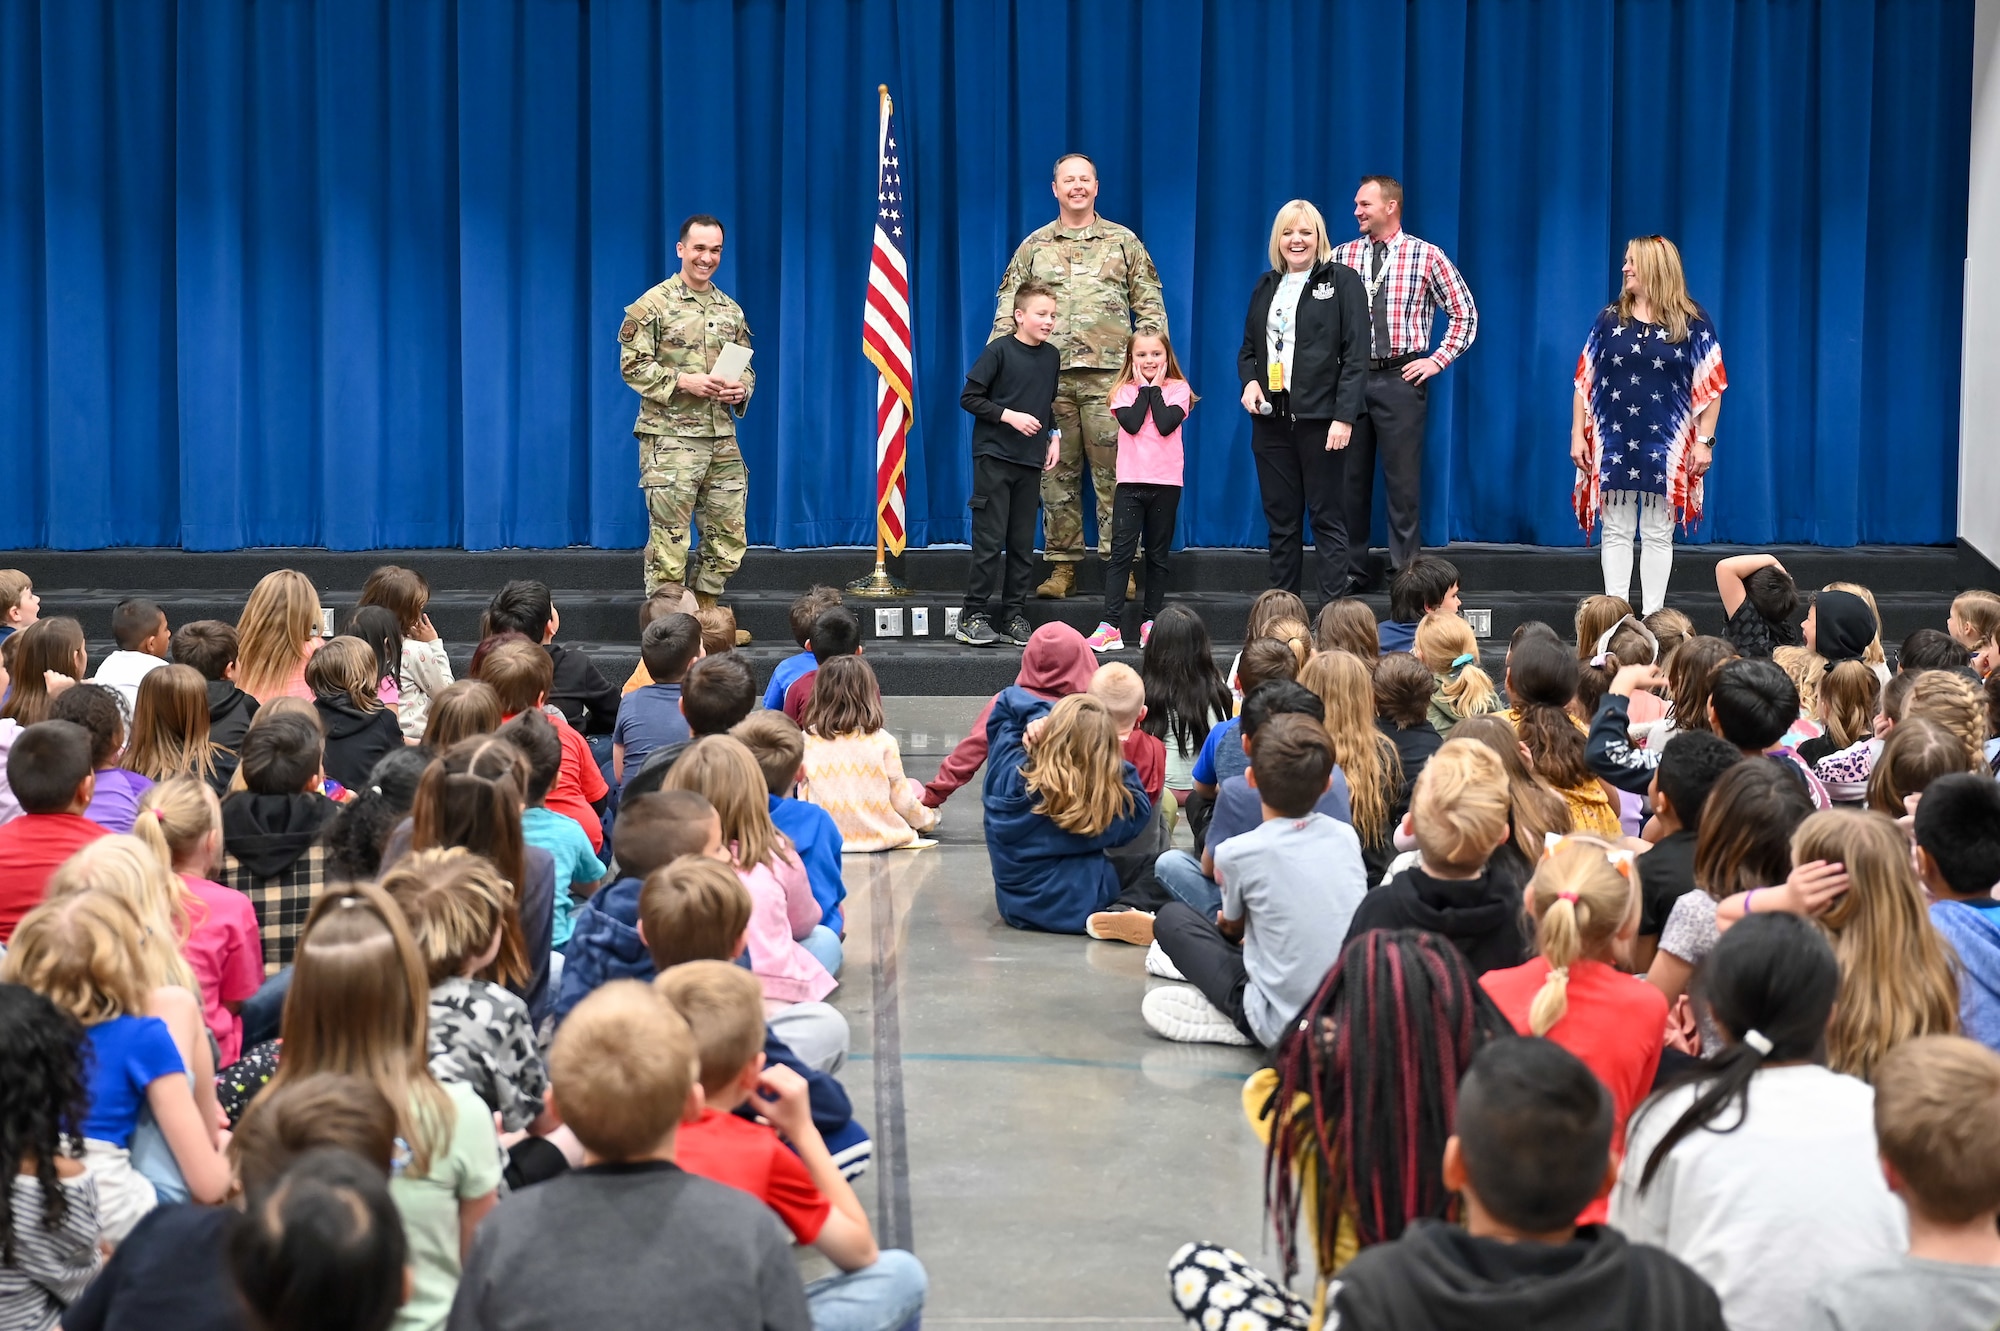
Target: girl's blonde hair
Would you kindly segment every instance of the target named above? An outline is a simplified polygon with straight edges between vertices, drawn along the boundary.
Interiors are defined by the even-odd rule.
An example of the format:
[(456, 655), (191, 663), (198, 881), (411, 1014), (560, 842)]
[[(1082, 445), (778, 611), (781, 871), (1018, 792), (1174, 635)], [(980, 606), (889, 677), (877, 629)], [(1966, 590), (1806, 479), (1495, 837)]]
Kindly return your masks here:
[(1278, 588), (1271, 588), (1259, 594), (1254, 600), (1246, 618), (1245, 642), (1268, 636), (1271, 626), (1282, 620), (1292, 620), (1302, 624), (1308, 619), (1308, 613), (1303, 601), (1297, 594)]
[(502, 927), (513, 890), (491, 861), (462, 847), (420, 851), (403, 858), (381, 878), (379, 886), (402, 910), (425, 968), (428, 983), (433, 986), (460, 974), (466, 965), (486, 951)]
[[(1673, 242), (1660, 235), (1632, 238), (1627, 248), (1655, 323), (1665, 328), (1668, 342), (1679, 343), (1688, 340), (1689, 322), (1701, 313), (1688, 294), (1681, 256)], [(1622, 289), (1615, 304), (1621, 323), (1633, 321), (1637, 299), (1632, 292)]]
[(1857, 583), (1842, 581), (1836, 581), (1826, 585), (1822, 590), (1847, 592), (1861, 598), (1867, 606), (1878, 627), (1876, 633), (1863, 653), (1862, 660), (1872, 666), (1886, 666), (1886, 655), (1882, 644), (1880, 632), (1881, 617), (1875, 596), (1869, 588)]
[(1976, 635), (1976, 646), (1985, 644), (2000, 634), (2000, 594), (1982, 589), (1972, 589), (1959, 594), (1951, 604), (1951, 613), (1970, 627)]
[(400, 663), (390, 663), (386, 672), (377, 660), (375, 649), (360, 637), (341, 635), (327, 640), (305, 665), (305, 682), (317, 698), (329, 702), (345, 701), (364, 714), (385, 709), (378, 695), (378, 683), (385, 673), (393, 673)]
[(1658, 666), (1665, 671), (1680, 646), (1695, 635), (1694, 625), (1686, 614), (1670, 608), (1664, 608), (1644, 617), (1643, 623), (1655, 636), (1658, 647)]
[(1950, 951), (1929, 919), (1925, 897), (1912, 868), (1908, 840), (1892, 819), (1879, 813), (1834, 810), (1811, 814), (1793, 836), (1793, 863), (1821, 860), (1844, 865), (1851, 885), (1818, 919), (1834, 946), (1843, 979), (1828, 1032), (1828, 1065), (1835, 1071), (1867, 1079), (1880, 1058), (1897, 1045), (1923, 1035), (1957, 1033), (1959, 989)]
[(1400, 758), (1393, 742), (1376, 727), (1373, 682), (1365, 665), (1350, 652), (1321, 652), (1305, 664), (1298, 681), (1321, 699), (1325, 712), (1323, 724), (1334, 751), (1334, 759), (1349, 784), (1353, 827), (1365, 847), (1384, 847), (1391, 837), (1390, 814), (1402, 777)]
[(1134, 800), (1123, 779), (1124, 759), (1115, 721), (1101, 700), (1086, 693), (1067, 696), (1053, 706), (1035, 745), (1029, 750), (1021, 772), (1025, 787), (1040, 798), (1035, 809), (1065, 831), (1084, 837), (1096, 837), (1134, 808)]
[(1818, 716), (1820, 708), (1820, 687), (1826, 671), (1827, 660), (1817, 652), (1801, 645), (1774, 647), (1771, 659), (1784, 671), (1795, 687), (1799, 699), (1800, 715), (1805, 716)]
[(1257, 636), (1282, 643), (1292, 651), (1297, 667), (1302, 669), (1313, 652), (1313, 644), (1305, 622), (1301, 619), (1286, 617), (1269, 623), (1262, 634)]
[(1837, 748), (1844, 749), (1871, 735), (1881, 696), (1881, 683), (1872, 668), (1863, 661), (1849, 659), (1825, 674), (1821, 682), (1817, 715), (1824, 725), (1828, 736)]
[(50, 897), (24, 917), (11, 936), (5, 958), (0, 960), (0, 979), (35, 990), (88, 1027), (122, 1016), (146, 1014), (150, 986), (145, 982), (147, 926), (130, 902), (109, 892), (84, 891), (61, 897)]
[(215, 773), (218, 747), (211, 741), (207, 681), (196, 669), (185, 665), (166, 665), (150, 671), (138, 685), (131, 726), (122, 766), (158, 782), (186, 774), (206, 780)]
[(1497, 686), (1479, 664), (1479, 644), (1469, 624), (1457, 614), (1434, 610), (1426, 614), (1415, 631), (1413, 651), (1440, 680), (1439, 692), (1460, 718), (1503, 709), (1505, 705)]
[(1568, 834), (1573, 826), (1569, 806), (1561, 794), (1522, 758), (1519, 734), (1503, 714), (1490, 713), (1462, 720), (1451, 729), (1449, 740), (1465, 739), (1482, 744), (1497, 756), (1506, 775), (1514, 833), (1512, 843), (1519, 862), (1530, 868), (1538, 862), (1549, 834)]
[(496, 691), (482, 679), (459, 679), (449, 685), (432, 701), (422, 742), (425, 747), (441, 752), (465, 739), (498, 731), (502, 712)]
[(710, 735), (696, 740), (674, 763), (662, 783), (662, 790), (688, 790), (706, 797), (718, 813), (722, 842), (731, 848), (738, 869), (749, 870), (781, 855), (793, 859), (792, 842), (776, 829), (769, 815), (769, 788), (754, 755), (740, 740), (728, 735)]
[(397, 1111), (399, 1134), (411, 1149), (410, 1174), (421, 1177), (451, 1142), (455, 1115), (451, 1100), (429, 1071), (427, 1039), (428, 991), (423, 963), (400, 909), (378, 886), (356, 882), (331, 887), (314, 905), (299, 941), (282, 1021), (283, 1056), (277, 1072), (259, 1097), (319, 1072), (357, 1077), (374, 1085)]
[(1924, 671), (1917, 676), (1904, 711), (1904, 719), (1917, 718), (1932, 721), (1956, 738), (1964, 748), (1967, 771), (1985, 771), (1984, 745), (1988, 735), (1988, 716), (1980, 686), (1951, 671)]
[(1281, 249), (1284, 230), (1294, 219), (1301, 219), (1311, 224), (1316, 232), (1315, 265), (1331, 259), (1333, 248), (1323, 216), (1314, 204), (1304, 199), (1293, 199), (1282, 205), (1275, 216), (1271, 231), (1268, 252), (1273, 270), (1282, 273), (1288, 269)]
[(138, 978), (147, 989), (170, 985), (185, 988), (200, 998), (201, 988), (180, 950), (192, 931), (192, 913), (200, 909), (199, 900), (146, 842), (135, 836), (114, 834), (98, 838), (74, 852), (49, 878), (46, 894), (50, 900), (86, 892), (100, 892), (126, 900), (144, 928), (139, 950), (140, 968)]
[(306, 643), (319, 631), (322, 610), (311, 580), (297, 570), (279, 569), (264, 576), (253, 590), (238, 621), (238, 686), (255, 696), (283, 688), (306, 657)]
[[(191, 776), (179, 776), (157, 783), (141, 796), (132, 834), (147, 846), (170, 873), (178, 873), (180, 864), (189, 862), (210, 835), (221, 828), (220, 801), (207, 783)], [(184, 899), (192, 917), (201, 913), (199, 899), (190, 894)], [(211, 866), (197, 866), (204, 875)]]
[[(1133, 333), (1129, 339), (1121, 367), (1107, 392), (1107, 397), (1123, 386), (1136, 381), (1135, 355), (1137, 343), (1144, 338), (1151, 338), (1160, 342), (1165, 354), (1163, 380), (1178, 380), (1185, 384), (1187, 380), (1182, 370), (1170, 339), (1164, 331), (1149, 329)], [(1190, 405), (1200, 399), (1190, 388)]]
[(1611, 845), (1592, 837), (1566, 836), (1547, 851), (1530, 884), (1530, 910), (1535, 920), (1536, 949), (1551, 969), (1529, 1010), (1530, 1033), (1542, 1037), (1566, 1015), (1569, 966), (1605, 950), (1631, 917), (1638, 903), (1629, 857), (1613, 864)]
[(1415, 785), (1411, 807), (1418, 846), (1425, 863), (1455, 871), (1479, 871), (1509, 832), (1511, 807), (1507, 777), (1499, 757), (1485, 745), (1468, 739), (1447, 740), (1426, 764)]
[(1579, 661), (1588, 661), (1597, 654), (1596, 643), (1601, 636), (1625, 618), (1634, 614), (1632, 607), (1624, 598), (1599, 594), (1584, 597), (1579, 603), (1575, 616), (1576, 652)]
[(1316, 622), (1314, 640), (1316, 649), (1321, 651), (1344, 650), (1352, 653), (1365, 662), (1374, 660), (1380, 656), (1379, 629), (1373, 613), (1365, 602), (1351, 597), (1329, 602), (1323, 607)]

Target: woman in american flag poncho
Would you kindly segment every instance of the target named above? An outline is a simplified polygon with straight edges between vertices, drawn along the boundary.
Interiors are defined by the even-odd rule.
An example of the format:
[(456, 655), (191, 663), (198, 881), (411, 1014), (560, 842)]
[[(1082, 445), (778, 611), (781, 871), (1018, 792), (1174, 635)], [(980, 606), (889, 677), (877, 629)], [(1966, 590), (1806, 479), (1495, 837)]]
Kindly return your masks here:
[(1571, 456), (1578, 472), (1573, 497), (1577, 518), (1586, 534), (1603, 519), (1602, 558), (1606, 594), (1629, 599), (1635, 536), (1639, 542), (1643, 614), (1663, 607), (1671, 568), (1674, 523), (1691, 528), (1701, 517), (1704, 477), (1710, 468), (1721, 395), (1727, 385), (1719, 341), (1709, 317), (1688, 295), (1679, 251), (1666, 237), (1655, 235), (1633, 239), (1626, 248), (1621, 295), (1594, 322), (1576, 367)]

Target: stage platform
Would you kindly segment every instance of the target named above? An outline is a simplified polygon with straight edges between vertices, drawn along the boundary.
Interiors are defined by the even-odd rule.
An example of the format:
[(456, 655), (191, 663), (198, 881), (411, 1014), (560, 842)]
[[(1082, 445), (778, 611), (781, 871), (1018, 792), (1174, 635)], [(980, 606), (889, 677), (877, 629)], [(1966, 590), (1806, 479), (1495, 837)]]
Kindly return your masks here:
[[(235, 620), (253, 583), (272, 568), (295, 567), (313, 579), (325, 604), (343, 621), (370, 569), (395, 562), (423, 571), (434, 589), (430, 613), (460, 670), (475, 643), (481, 611), (495, 588), (511, 578), (537, 578), (553, 588), (564, 642), (592, 652), (607, 675), (622, 678), (636, 662), (641, 552), (584, 548), (474, 552), (438, 549), (349, 552), (287, 547), (212, 553), (136, 548), (73, 552), (40, 549), (0, 551), (0, 567), (22, 568), (34, 579), (44, 615), (70, 614), (83, 622), (94, 662), (110, 649), (110, 615), (121, 597), (143, 594), (162, 603), (174, 625), (201, 618)], [(1011, 682), (1018, 666), (1018, 648), (966, 648), (945, 636), (945, 611), (961, 601), (970, 551), (946, 548), (910, 552), (905, 569), (914, 594), (893, 602), (854, 601), (869, 636), (867, 652), (886, 694), (985, 695)], [(1967, 586), (1996, 586), (1993, 567), (1965, 547), (1798, 547), (1771, 547), (1805, 588), (1848, 579), (1871, 586), (1881, 604), (1885, 642), (1892, 647), (1916, 627), (1943, 627), (1951, 597)], [(1541, 618), (1568, 634), (1578, 600), (1600, 588), (1598, 550), (1461, 543), (1441, 550), (1461, 571), (1463, 606), (1490, 612), (1489, 659), (1497, 660), (1518, 623)], [(873, 568), (872, 550), (845, 548), (785, 551), (755, 547), (723, 598), (756, 640), (745, 651), (761, 675), (795, 648), (786, 622), (789, 602), (812, 582), (843, 584)], [(1193, 606), (1207, 622), (1224, 665), (1240, 643), (1250, 602), (1266, 584), (1268, 562), (1262, 550), (1199, 548), (1175, 553), (1173, 599)], [(1711, 545), (1679, 548), (1669, 603), (1687, 612), (1704, 632), (1719, 631), (1723, 618), (1710, 571), (1717, 560), (1746, 548)], [(1079, 594), (1061, 602), (1029, 601), (1029, 616), (1037, 624), (1059, 618), (1088, 633), (1101, 617), (1101, 567), (1094, 558), (1083, 564)], [(903, 609), (901, 637), (876, 634), (875, 608)], [(1138, 608), (1129, 609), (1124, 660), (1137, 664)], [(911, 635), (913, 609), (928, 611), (928, 634)], [(1388, 612), (1385, 592), (1364, 597), (1381, 618)]]

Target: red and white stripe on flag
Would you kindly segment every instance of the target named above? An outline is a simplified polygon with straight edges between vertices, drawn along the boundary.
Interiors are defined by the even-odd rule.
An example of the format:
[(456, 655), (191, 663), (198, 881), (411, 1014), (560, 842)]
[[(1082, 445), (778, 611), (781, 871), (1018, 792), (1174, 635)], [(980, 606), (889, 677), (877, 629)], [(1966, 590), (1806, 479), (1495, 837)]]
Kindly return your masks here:
[(913, 410), (913, 362), (908, 261), (909, 220), (902, 183), (900, 138), (895, 127), (892, 102), (885, 87), (881, 88), (878, 142), (878, 211), (873, 233), (864, 321), (864, 354), (878, 371), (876, 422), (876, 472), (878, 528), (887, 552), (901, 556), (906, 543), (907, 437)]

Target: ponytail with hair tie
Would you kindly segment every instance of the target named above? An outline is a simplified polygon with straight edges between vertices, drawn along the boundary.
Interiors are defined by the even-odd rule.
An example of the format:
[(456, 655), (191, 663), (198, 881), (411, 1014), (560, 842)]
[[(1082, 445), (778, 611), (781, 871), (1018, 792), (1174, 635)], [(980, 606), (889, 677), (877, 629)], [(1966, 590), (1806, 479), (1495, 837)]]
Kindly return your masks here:
[(1772, 1052), (1774, 1046), (1772, 1041), (1757, 1030), (1753, 1029), (1746, 1032), (1742, 1038), (1742, 1043), (1755, 1051), (1760, 1058), (1769, 1056)]
[(1538, 953), (1551, 969), (1529, 1010), (1529, 1034), (1544, 1036), (1567, 1014), (1567, 989), (1572, 965), (1606, 949), (1630, 914), (1634, 893), (1627, 854), (1595, 838), (1571, 835), (1550, 837), (1530, 887)]

